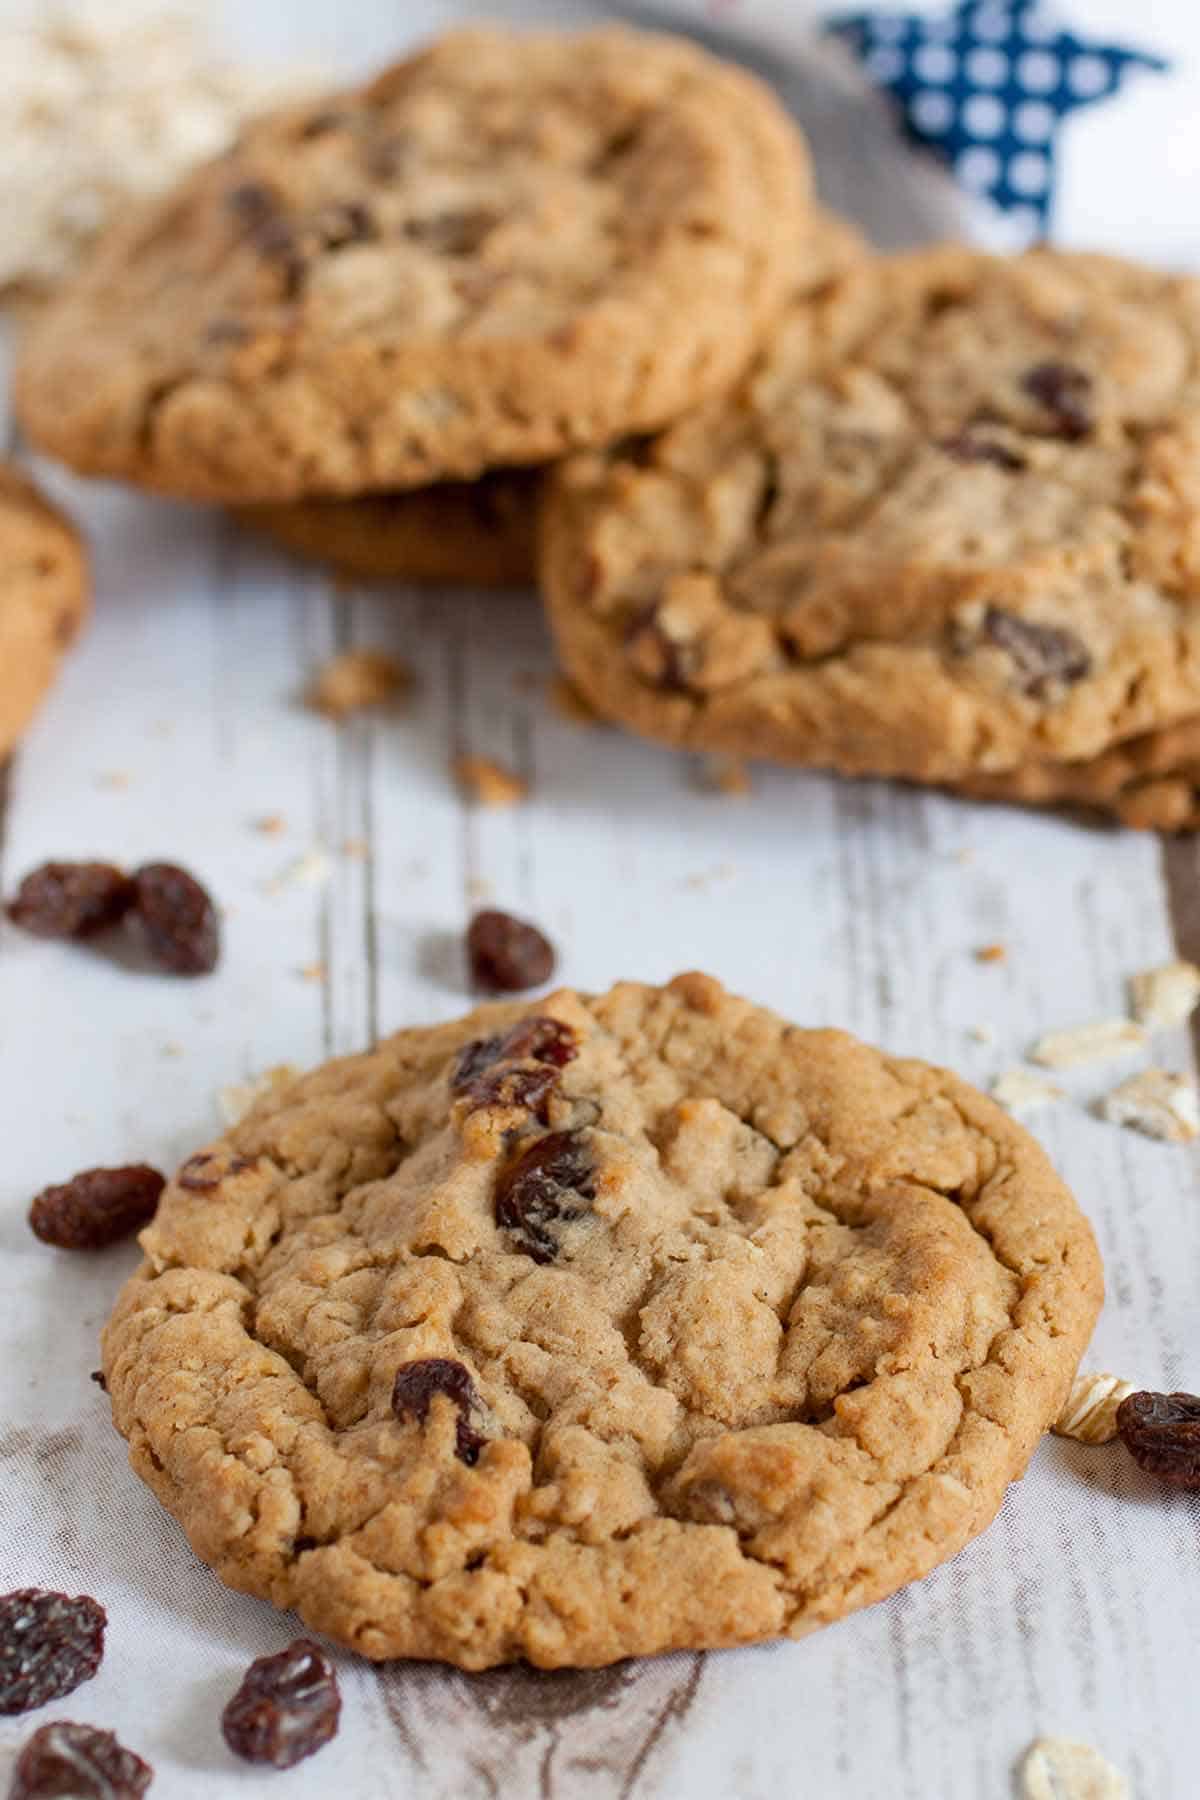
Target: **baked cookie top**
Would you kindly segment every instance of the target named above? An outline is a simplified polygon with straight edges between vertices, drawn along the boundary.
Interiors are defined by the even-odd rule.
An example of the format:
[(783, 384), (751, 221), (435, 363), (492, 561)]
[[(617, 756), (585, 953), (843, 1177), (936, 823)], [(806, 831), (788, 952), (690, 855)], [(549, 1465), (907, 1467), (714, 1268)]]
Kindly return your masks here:
[(12, 748), (53, 679), (63, 654), (73, 641), (88, 610), (89, 581), (85, 552), (77, 531), (14, 465), (0, 461), (0, 756)]
[(1200, 710), (1200, 284), (1102, 257), (1039, 251), (1008, 261), (953, 247), (866, 262), (791, 310), (742, 385), (637, 449), (572, 459), (554, 486), (545, 517), (544, 578), (561, 652), (572, 677), (599, 711), (664, 741), (869, 773), (951, 781), (1039, 760), (1091, 757), (1116, 740)]
[(123, 1291), (103, 1338), (112, 1411), (138, 1470), (224, 1581), (272, 1600), (366, 1656), (437, 1658), (471, 1669), (523, 1658), (542, 1666), (601, 1664), (630, 1655), (801, 1634), (883, 1596), (944, 1560), (986, 1524), (1064, 1399), (1101, 1301), (1101, 1271), (1091, 1231), (1039, 1147), (995, 1105), (943, 1070), (884, 1056), (839, 1032), (801, 1030), (692, 973), (661, 989), (626, 983), (597, 998), (562, 990), (531, 1007), (489, 1006), (453, 1024), (400, 1032), (369, 1054), (333, 1063), (272, 1098), (178, 1172), (142, 1240), (147, 1261)]
[(250, 124), (236, 147), (108, 234), (84, 270), (31, 330), (17, 378), (21, 418), (38, 443), (78, 468), (198, 498), (240, 502), (351, 494), (472, 476), (488, 465), (534, 462), (660, 424), (737, 376), (787, 295), (808, 209), (807, 157), (797, 130), (763, 84), (681, 40), (616, 28), (575, 35), (483, 28), (452, 32), (366, 86)]
[(452, 482), (347, 500), (317, 500), (237, 509), (242, 521), (288, 550), (355, 578), (495, 587), (533, 585), (536, 572), (536, 526), (541, 469), (493, 470), (473, 482)]

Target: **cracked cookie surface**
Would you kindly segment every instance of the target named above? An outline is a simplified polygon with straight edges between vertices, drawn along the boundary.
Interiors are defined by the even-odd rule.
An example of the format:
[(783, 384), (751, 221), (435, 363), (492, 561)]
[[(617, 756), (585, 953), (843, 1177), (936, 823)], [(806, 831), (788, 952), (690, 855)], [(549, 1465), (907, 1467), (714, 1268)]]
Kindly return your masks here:
[(344, 500), (303, 502), (238, 509), (239, 519), (295, 554), (333, 567), (338, 572), (357, 579), (490, 586), (532, 586), (536, 570), (536, 522), (541, 470), (493, 470), (474, 482), (453, 483)]
[(14, 465), (0, 461), (0, 757), (14, 746), (56, 676), (62, 656), (75, 639), (88, 609), (89, 580), (83, 544), (74, 528)]
[(448, 34), (365, 86), (249, 124), (235, 149), (108, 234), (84, 270), (30, 330), (17, 373), (17, 402), (27, 430), (43, 447), (84, 472), (121, 476), (189, 497), (241, 503), (351, 494), (472, 477), (488, 466), (532, 463), (658, 425), (731, 381), (746, 364), (793, 282), (808, 210), (808, 162), (800, 135), (766, 86), (682, 40), (614, 28), (576, 35), (480, 28)]
[(1038, 1146), (992, 1103), (943, 1070), (887, 1057), (838, 1032), (801, 1030), (693, 973), (661, 989), (626, 983), (597, 998), (562, 990), (530, 1007), (489, 1006), (453, 1024), (401, 1032), (369, 1054), (333, 1063), (263, 1101), (234, 1131), (183, 1165), (142, 1239), (147, 1261), (124, 1289), (105, 1333), (103, 1359), (114, 1415), (137, 1471), (183, 1525), (195, 1550), (229, 1584), (264, 1596), (369, 1657), (433, 1657), (473, 1669), (523, 1658), (541, 1666), (594, 1665), (677, 1647), (716, 1647), (811, 1631), (929, 1571), (986, 1525), (1064, 1400), (1101, 1300), (1101, 1271), (1090, 1229)]
[(1200, 712), (1200, 284), (1097, 256), (1037, 251), (1009, 261), (951, 247), (870, 261), (792, 307), (745, 381), (638, 450), (573, 458), (551, 486), (544, 522), (543, 581), (567, 674), (601, 713), (668, 744), (951, 784), (1040, 762), (1092, 758), (1120, 739), (1169, 725)]

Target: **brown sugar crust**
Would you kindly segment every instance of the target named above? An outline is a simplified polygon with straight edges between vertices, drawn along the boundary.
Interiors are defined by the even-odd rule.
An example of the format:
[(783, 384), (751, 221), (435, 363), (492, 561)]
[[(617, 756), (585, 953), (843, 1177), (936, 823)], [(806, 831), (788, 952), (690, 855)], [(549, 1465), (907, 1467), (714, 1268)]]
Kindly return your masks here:
[(1104, 257), (1039, 251), (1009, 261), (949, 248), (869, 261), (794, 305), (743, 383), (638, 449), (572, 458), (552, 485), (544, 513), (543, 580), (565, 671), (599, 712), (650, 737), (691, 748), (954, 784), (1043, 764), (1092, 759), (1120, 741), (1200, 714), (1200, 284)]
[(64, 515), (46, 501), (27, 478), (12, 465), (0, 461), (0, 757), (11, 749), (30, 721), (56, 675), (63, 655), (74, 640), (88, 611), (89, 581), (85, 554), (80, 537)]
[(453, 483), (338, 501), (312, 501), (239, 509), (238, 515), (247, 526), (266, 534), (285, 549), (355, 579), (493, 587), (528, 586), (534, 582), (536, 565), (536, 523), (540, 470), (505, 470), (488, 473), (475, 482)]
[(233, 1130), (182, 1167), (142, 1239), (147, 1261), (125, 1287), (104, 1335), (103, 1362), (114, 1414), (137, 1470), (225, 1582), (273, 1601), (366, 1656), (436, 1658), (474, 1669), (523, 1658), (540, 1666), (595, 1665), (678, 1647), (725, 1646), (808, 1632), (925, 1574), (984, 1527), (1063, 1403), (1101, 1302), (1102, 1274), (1091, 1230), (1038, 1145), (997, 1106), (943, 1070), (886, 1056), (837, 1031), (799, 1029), (693, 973), (659, 989), (625, 982), (599, 998), (562, 990), (532, 1006), (490, 1006), (454, 1023), (400, 1032), (371, 1053), (336, 1062), (267, 1097)]
[(108, 233), (83, 270), (30, 328), (17, 376), (17, 399), (24, 426), (42, 447), (87, 473), (118, 476), (180, 495), (237, 504), (365, 493), (475, 476), (487, 467), (544, 462), (569, 449), (656, 427), (735, 378), (788, 295), (810, 205), (806, 153), (796, 128), (763, 83), (681, 40), (610, 27), (581, 35), (478, 28), (449, 33), (364, 86), (250, 123), (235, 148)]

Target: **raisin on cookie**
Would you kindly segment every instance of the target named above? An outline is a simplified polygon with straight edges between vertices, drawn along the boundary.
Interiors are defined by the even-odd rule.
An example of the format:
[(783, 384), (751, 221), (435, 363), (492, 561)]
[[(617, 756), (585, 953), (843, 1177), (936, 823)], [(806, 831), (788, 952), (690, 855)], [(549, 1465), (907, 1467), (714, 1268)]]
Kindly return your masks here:
[(450, 483), (347, 500), (318, 500), (238, 509), (238, 518), (289, 551), (355, 579), (490, 587), (531, 586), (535, 579), (539, 470), (493, 470), (474, 482)]
[(625, 982), (599, 998), (563, 989), (531, 1006), (490, 1005), (454, 1023), (400, 1032), (371, 1053), (333, 1063), (264, 1100), (230, 1133), (183, 1166), (142, 1238), (146, 1261), (122, 1292), (103, 1338), (104, 1376), (134, 1466), (224, 1581), (298, 1611), (308, 1625), (373, 1658), (428, 1657), (475, 1669), (522, 1658), (542, 1667), (599, 1665), (632, 1655), (802, 1635), (927, 1573), (985, 1527), (1064, 1401), (1102, 1298), (1101, 1268), (1089, 1227), (1039, 1147), (997, 1106), (942, 1069), (886, 1056), (837, 1031), (799, 1029), (694, 973), (659, 989)]
[(569, 449), (656, 427), (731, 381), (746, 364), (785, 299), (800, 250), (810, 197), (806, 150), (794, 125), (763, 83), (681, 40), (613, 27), (579, 35), (483, 28), (452, 32), (358, 88), (249, 124), (235, 148), (108, 233), (84, 269), (32, 328), (17, 370), (17, 402), (26, 429), (41, 446), (84, 472), (118, 476), (189, 497), (239, 503), (350, 495), (473, 477), (487, 467), (544, 462)]
[(542, 577), (568, 676), (600, 713), (667, 744), (951, 784), (1040, 762), (1090, 759), (1123, 739), (1200, 714), (1200, 283), (1097, 256), (1037, 251), (1009, 261), (950, 247), (869, 261), (793, 307), (742, 384), (638, 449), (572, 458), (552, 483), (544, 512)]
[(62, 513), (50, 505), (15, 466), (0, 461), (0, 757), (10, 750), (28, 724), (55, 677), (63, 655), (75, 639), (88, 610), (89, 578), (84, 548), (78, 534)]

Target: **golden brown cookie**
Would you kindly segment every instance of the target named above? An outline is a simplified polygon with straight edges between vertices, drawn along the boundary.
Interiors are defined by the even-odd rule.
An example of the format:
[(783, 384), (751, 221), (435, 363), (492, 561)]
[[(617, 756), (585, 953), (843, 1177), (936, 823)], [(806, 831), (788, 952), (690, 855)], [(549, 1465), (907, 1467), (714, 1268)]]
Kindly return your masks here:
[(531, 1006), (490, 1006), (454, 1023), (408, 1031), (268, 1095), (226, 1136), (184, 1163), (142, 1239), (147, 1261), (124, 1289), (104, 1336), (103, 1362), (114, 1413), (135, 1467), (226, 1583), (265, 1597), (366, 1656), (436, 1658), (474, 1669), (523, 1658), (540, 1666), (595, 1665), (638, 1654), (802, 1635), (928, 1572), (984, 1527), (1063, 1403), (1101, 1301), (1101, 1268), (1089, 1227), (1037, 1144), (994, 1104), (945, 1071), (886, 1056), (837, 1031), (800, 1029), (693, 973), (661, 989), (626, 983), (597, 998), (563, 990)]
[(1112, 815), (1121, 825), (1173, 834), (1200, 830), (1200, 719), (1192, 718), (1170, 727), (1124, 741), (1090, 761), (1035, 764), (1001, 776), (976, 778), (961, 790), (974, 797), (1049, 806), (1077, 808)]
[(61, 657), (75, 638), (88, 606), (88, 573), (82, 541), (67, 519), (41, 496), (30, 481), (12, 465), (0, 461), (0, 757), (10, 750), (30, 721), (43, 696), (55, 678)]
[(288, 550), (356, 579), (495, 587), (532, 585), (535, 578), (536, 518), (540, 470), (495, 470), (474, 482), (450, 483), (349, 500), (313, 501), (238, 509), (238, 517)]
[(240, 504), (388, 490), (474, 476), (489, 467), (531, 463), (657, 425), (727, 384), (745, 365), (786, 297), (797, 263), (809, 205), (806, 151), (795, 127), (764, 84), (682, 40), (611, 28), (580, 35), (481, 28), (451, 33), (357, 89), (250, 124), (236, 148), (109, 233), (87, 266), (29, 332), (17, 376), (18, 409), (33, 439), (77, 468), (193, 497)]
[(1200, 714), (1200, 284), (1108, 258), (1038, 251), (1010, 261), (952, 248), (867, 261), (820, 294), (797, 302), (744, 382), (639, 449), (572, 458), (551, 486), (544, 512), (543, 580), (565, 671), (599, 712), (655, 739), (700, 749), (956, 784), (1052, 762), (1090, 760), (1117, 742)]

